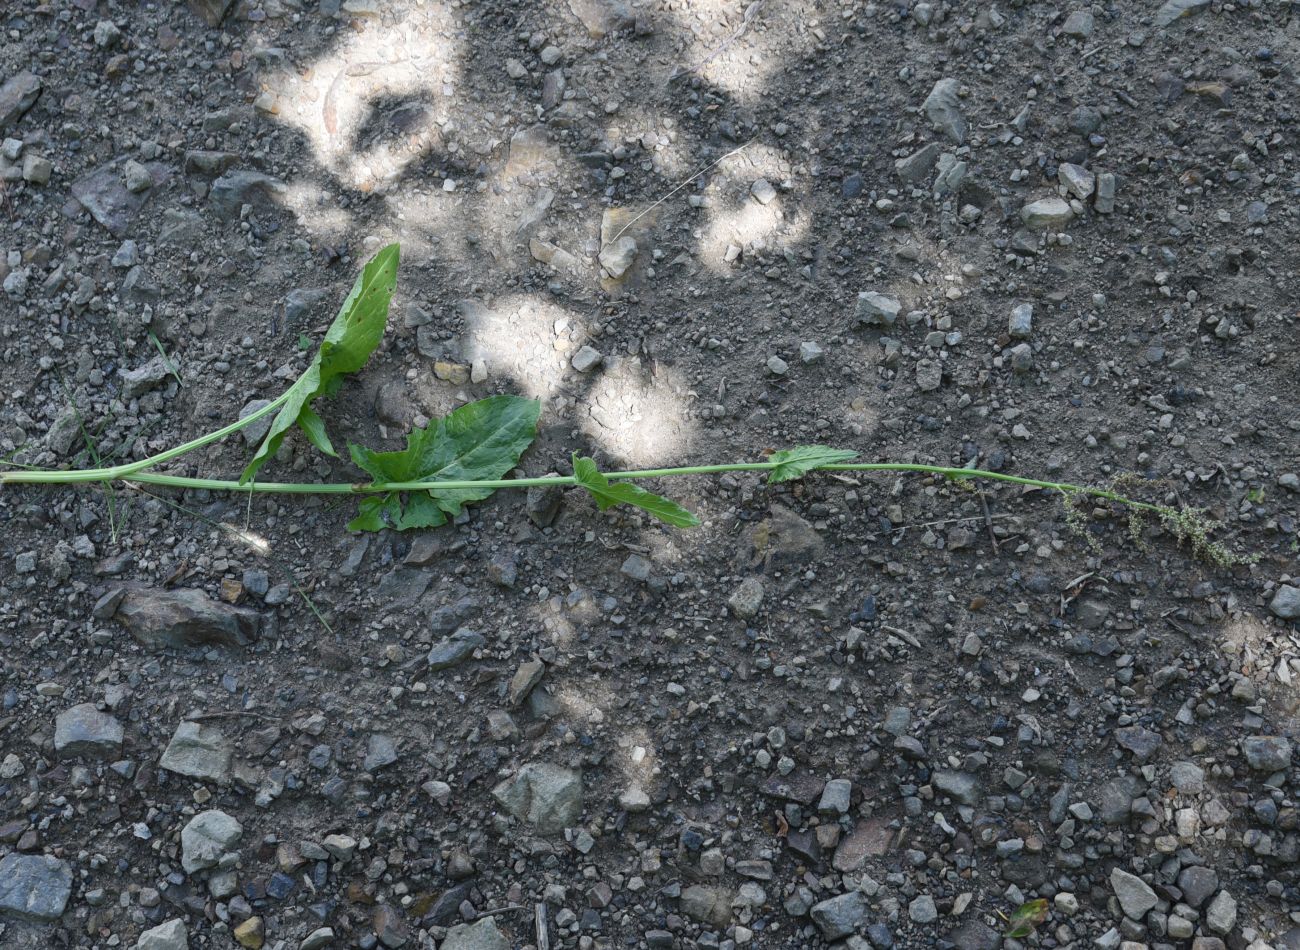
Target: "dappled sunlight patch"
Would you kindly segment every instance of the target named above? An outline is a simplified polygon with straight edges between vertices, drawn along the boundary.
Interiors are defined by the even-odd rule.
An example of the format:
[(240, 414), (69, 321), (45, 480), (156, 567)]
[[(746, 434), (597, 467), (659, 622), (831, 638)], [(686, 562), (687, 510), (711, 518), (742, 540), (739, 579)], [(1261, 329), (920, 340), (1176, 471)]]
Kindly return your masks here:
[[(785, 3), (769, 0), (765, 3), (737, 3), (733, 0), (681, 0), (669, 14), (674, 18), (684, 45), (677, 71), (694, 73), (711, 85), (726, 92), (741, 104), (753, 105), (757, 103), (789, 56), (808, 53), (820, 40), (804, 12), (784, 9)], [(778, 47), (794, 47), (778, 53)]]
[(403, 171), (430, 150), (443, 147), (443, 135), (461, 76), (461, 44), (441, 37), (435, 39), (406, 23), (390, 27), (374, 26), (363, 31), (342, 33), (338, 45), (301, 72), (285, 68), (267, 75), (259, 101), (262, 109), (303, 133), (321, 163), (346, 187), (364, 191), (383, 190), (402, 175)]
[(782, 251), (797, 244), (807, 232), (809, 221), (807, 213), (801, 213), (789, 220), (784, 214), (779, 199), (765, 205), (747, 197), (737, 205), (712, 210), (708, 224), (699, 233), (697, 252), (703, 264), (715, 273), (726, 274), (743, 258), (769, 251)]
[(659, 771), (654, 742), (648, 730), (642, 727), (638, 727), (621, 732), (616, 740), (619, 753), (620, 766), (630, 783), (643, 789), (648, 788)]
[(561, 684), (557, 686), (554, 696), (567, 719), (597, 725), (603, 723), (606, 718), (606, 711), (614, 706), (614, 695), (607, 683), (584, 672), (576, 684)]
[(526, 609), (530, 620), (544, 631), (548, 640), (558, 648), (568, 649), (576, 639), (578, 630), (573, 618), (567, 615), (558, 597), (552, 597), (544, 601), (531, 605)]
[(501, 300), (491, 305), (467, 302), (462, 305), (465, 329), (462, 345), (462, 357), (473, 363), (481, 362), (492, 377), (509, 376), (527, 395), (545, 400), (551, 399), (562, 386), (571, 356), (579, 346), (573, 336), (581, 336), (580, 320), (577, 316), (560, 307), (527, 295), (519, 295)]
[(334, 199), (319, 185), (310, 181), (300, 180), (289, 184), (281, 198), (282, 205), (293, 213), (299, 221), (309, 228), (315, 238), (328, 242), (339, 242), (350, 236), (354, 226), (352, 213), (338, 206)]
[(582, 399), (578, 408), (582, 430), (610, 455), (628, 465), (645, 468), (688, 455), (695, 441), (696, 427), (687, 412), (687, 390), (674, 371), (659, 366), (652, 373), (636, 357), (611, 362)]

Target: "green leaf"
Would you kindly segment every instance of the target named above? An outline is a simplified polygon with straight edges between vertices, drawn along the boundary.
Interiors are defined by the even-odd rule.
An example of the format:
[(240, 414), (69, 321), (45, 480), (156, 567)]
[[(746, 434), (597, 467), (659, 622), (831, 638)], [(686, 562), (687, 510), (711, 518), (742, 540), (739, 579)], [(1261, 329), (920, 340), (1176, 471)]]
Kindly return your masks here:
[(768, 460), (776, 465), (769, 471), (768, 483), (773, 484), (796, 479), (824, 465), (847, 462), (857, 457), (858, 452), (816, 445), (798, 447), (772, 453)]
[(677, 527), (692, 527), (700, 524), (698, 517), (675, 502), (645, 490), (629, 482), (610, 482), (598, 469), (593, 459), (573, 454), (574, 476), (578, 484), (587, 489), (595, 500), (599, 509), (603, 511), (620, 504), (628, 504), (641, 509), (667, 524)]
[(1005, 936), (1015, 939), (1027, 937), (1033, 934), (1037, 926), (1044, 922), (1048, 915), (1048, 903), (1046, 899), (1040, 898), (1021, 905), (1010, 917), (1008, 921), (1009, 928)]
[(295, 425), (300, 425), (313, 445), (332, 457), (336, 455), (322, 421), (309, 404), (319, 396), (334, 394), (345, 376), (362, 368), (382, 338), (399, 263), (399, 247), (394, 243), (380, 251), (365, 266), (330, 327), (314, 359), (286, 394), (286, 400), (252, 459), (240, 476), (241, 485), (252, 479), (263, 464), (276, 453), (286, 434)]
[[(409, 432), (406, 450), (379, 453), (359, 445), (349, 445), (351, 460), (371, 476), (378, 487), (390, 483), (495, 480), (503, 478), (516, 464), (535, 436), (540, 410), (540, 401), (505, 395), (486, 398), (466, 405), (420, 429)], [(378, 530), (390, 525), (398, 530), (439, 526), (459, 514), (465, 504), (486, 499), (495, 491), (494, 487), (463, 489), (438, 489), (407, 491), (405, 500), (398, 491), (362, 500), (360, 514), (348, 527), (356, 530)]]

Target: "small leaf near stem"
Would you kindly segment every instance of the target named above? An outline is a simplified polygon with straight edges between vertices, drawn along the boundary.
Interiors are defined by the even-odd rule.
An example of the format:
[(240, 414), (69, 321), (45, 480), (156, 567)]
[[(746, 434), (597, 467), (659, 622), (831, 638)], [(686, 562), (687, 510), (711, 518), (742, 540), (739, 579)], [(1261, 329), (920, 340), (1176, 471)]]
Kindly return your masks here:
[(857, 451), (840, 449), (824, 446), (814, 445), (797, 447), (773, 452), (767, 460), (774, 464), (768, 475), (768, 484), (774, 484), (799, 478), (808, 473), (825, 465), (848, 462), (857, 457)]
[(600, 473), (593, 459), (579, 456), (575, 453), (573, 457), (574, 477), (577, 483), (588, 491), (595, 500), (599, 509), (603, 511), (620, 504), (627, 504), (644, 510), (659, 520), (676, 527), (692, 527), (701, 524), (698, 517), (675, 502), (645, 490), (629, 482), (610, 482), (606, 476)]
[(284, 401), (261, 444), (239, 478), (242, 485), (252, 479), (263, 464), (275, 454), (288, 431), (295, 425), (301, 427), (311, 443), (327, 455), (336, 456), (323, 422), (310, 406), (316, 398), (336, 392), (344, 376), (363, 367), (382, 338), (399, 263), (399, 247), (394, 243), (380, 251), (366, 264), (336, 316), (312, 362), (283, 397)]

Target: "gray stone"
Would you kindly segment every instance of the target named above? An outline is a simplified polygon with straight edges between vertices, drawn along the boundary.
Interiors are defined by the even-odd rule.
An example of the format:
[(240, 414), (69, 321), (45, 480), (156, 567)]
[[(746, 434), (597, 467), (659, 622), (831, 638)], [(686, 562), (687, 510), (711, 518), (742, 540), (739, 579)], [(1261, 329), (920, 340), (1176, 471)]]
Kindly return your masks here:
[(1252, 736), (1241, 741), (1242, 752), (1249, 766), (1255, 770), (1265, 772), (1277, 772), (1289, 768), (1292, 754), (1292, 746), (1288, 739), (1277, 736)]
[(287, 193), (285, 183), (273, 177), (259, 172), (244, 170), (229, 170), (213, 182), (208, 197), (209, 206), (217, 218), (225, 223), (240, 216), (244, 204), (263, 209), (273, 207), (275, 200)]
[(229, 782), (233, 748), (218, 728), (186, 720), (180, 723), (159, 762), (160, 767), (172, 772), (194, 778), (219, 783)]
[(1002, 939), (999, 933), (977, 918), (971, 918), (949, 933), (947, 939), (959, 950), (998, 950), (1002, 945)]
[(364, 759), (363, 767), (368, 773), (395, 763), (399, 759), (395, 741), (390, 736), (376, 733), (371, 735), (368, 742), (367, 752)]
[(114, 590), (96, 605), (97, 617), (102, 605), (106, 606), (116, 599), (115, 609), (107, 613), (125, 626), (137, 640), (152, 648), (218, 646), (233, 648), (247, 646), (255, 641), (260, 627), (261, 616), (251, 609), (235, 607), (209, 598), (200, 590), (190, 588), (154, 589), (128, 586)]
[(895, 171), (899, 178), (908, 183), (917, 183), (928, 177), (941, 151), (941, 146), (937, 143), (929, 143), (910, 155), (895, 161)]
[(0, 133), (6, 132), (20, 120), (24, 114), (34, 106), (43, 88), (43, 81), (31, 72), (24, 70), (10, 77), (0, 88)]
[(799, 352), (801, 362), (805, 364), (814, 364), (820, 362), (824, 355), (824, 351), (822, 347), (814, 341), (805, 341), (800, 343)]
[(1131, 813), (1133, 800), (1143, 792), (1143, 785), (1134, 775), (1124, 775), (1109, 780), (1099, 788), (1097, 811), (1100, 818), (1105, 824), (1116, 825), (1127, 822)]
[(943, 366), (938, 360), (923, 359), (917, 362), (916, 371), (916, 382), (919, 390), (925, 392), (937, 390), (942, 385)]
[(855, 311), (855, 319), (861, 324), (880, 326), (891, 326), (896, 322), (902, 304), (895, 298), (872, 291), (863, 291), (858, 294)]
[(89, 756), (98, 758), (119, 757), (122, 749), (124, 734), (123, 726), (114, 716), (99, 711), (93, 704), (83, 703), (72, 707), (56, 716), (54, 740), (55, 752), (62, 756)]
[(428, 667), (434, 671), (443, 670), (460, 664), (471, 658), (475, 650), (485, 646), (487, 641), (483, 636), (465, 628), (460, 628), (449, 637), (434, 645), (427, 657)]
[(1179, 19), (1198, 13), (1210, 7), (1212, 0), (1167, 0), (1157, 11), (1154, 17), (1154, 23), (1157, 28), (1167, 28)]
[(1217, 889), (1219, 883), (1217, 873), (1212, 869), (1201, 866), (1190, 866), (1182, 870), (1177, 879), (1177, 885), (1183, 893), (1183, 901), (1193, 908), (1199, 909)]
[(933, 896), (926, 894), (922, 894), (912, 900), (909, 905), (909, 917), (914, 923), (921, 924), (933, 923), (938, 917), (938, 913)]
[(180, 918), (174, 918), (141, 933), (136, 946), (136, 950), (188, 950), (188, 934), (184, 919)]
[(111, 260), (111, 266), (118, 269), (130, 269), (139, 264), (139, 254), (137, 242), (128, 239), (121, 243)]
[(216, 808), (200, 813), (190, 820), (181, 833), (182, 853), (182, 866), (187, 874), (192, 874), (200, 870), (217, 866), (224, 855), (232, 850), (238, 843), (242, 835), (243, 827), (235, 818)]
[(1031, 202), (1023, 206), (1020, 213), (1022, 222), (1031, 230), (1044, 230), (1064, 227), (1073, 217), (1073, 212), (1066, 201), (1058, 197), (1050, 197)]
[(153, 183), (149, 169), (143, 164), (134, 160), (127, 160), (122, 169), (123, 183), (128, 191), (134, 194), (142, 193), (152, 187)]
[(833, 816), (846, 814), (850, 808), (851, 802), (852, 782), (847, 779), (832, 779), (825, 784), (818, 806), (819, 813)]
[(935, 179), (932, 188), (932, 192), (935, 197), (942, 197), (957, 193), (961, 188), (965, 180), (968, 169), (968, 163), (957, 159), (956, 155), (949, 153), (943, 153), (939, 158)]
[(22, 172), (23, 180), (29, 183), (41, 186), (48, 184), (52, 176), (53, 170), (53, 165), (47, 158), (34, 154), (29, 154), (23, 157)]
[(52, 856), (11, 853), (0, 859), (0, 912), (23, 920), (45, 922), (57, 920), (65, 910), (72, 889), (72, 871), (67, 863)]
[(1208, 928), (1215, 933), (1225, 935), (1232, 931), (1237, 921), (1237, 902), (1227, 890), (1221, 890), (1210, 903), (1206, 911), (1205, 917)]
[(1116, 866), (1111, 872), (1110, 883), (1126, 916), (1134, 920), (1140, 920), (1158, 903), (1158, 898), (1150, 886), (1140, 878)]
[(782, 505), (774, 503), (770, 505), (769, 516), (756, 524), (746, 534), (750, 549), (744, 552), (744, 558), (761, 557), (766, 564), (787, 565), (794, 567), (806, 564), (820, 556), (825, 546), (821, 536), (811, 524), (794, 512)]
[(1079, 165), (1071, 163), (1062, 163), (1058, 168), (1058, 179), (1068, 192), (1081, 200), (1085, 200), (1093, 194), (1095, 187), (1096, 179), (1093, 173)]
[(636, 257), (638, 249), (635, 239), (629, 235), (623, 235), (602, 248), (598, 256), (600, 265), (610, 277), (617, 280), (623, 276), (631, 266)]
[(1287, 584), (1281, 584), (1269, 604), (1270, 611), (1280, 618), (1293, 620), (1300, 619), (1300, 588)]
[(589, 345), (583, 345), (574, 355), (571, 360), (572, 368), (581, 373), (587, 373), (596, 368), (603, 362), (603, 355), (597, 350)]
[(755, 577), (745, 578), (728, 599), (728, 606), (734, 615), (742, 619), (751, 619), (757, 615), (761, 607), (764, 597), (764, 590), (761, 580)]
[(867, 912), (867, 905), (862, 895), (857, 891), (851, 891), (814, 904), (810, 910), (811, 918), (827, 941), (838, 940), (855, 932), (865, 920)]
[(1086, 10), (1077, 10), (1070, 13), (1061, 30), (1062, 34), (1079, 39), (1087, 39), (1092, 35), (1095, 22), (1093, 14)]
[[(247, 445), (254, 446), (260, 444), (269, 431), (276, 413), (269, 413), (240, 430)], [(245, 404), (239, 414), (239, 419), (243, 420), (270, 405), (272, 401), (265, 399), (254, 399)]]
[(635, 23), (635, 11), (631, 6), (621, 0), (568, 0), (568, 5), (573, 14), (581, 21), (592, 39), (601, 39), (610, 33), (629, 28)]
[(393, 606), (402, 607), (414, 605), (423, 595), (431, 583), (432, 576), (429, 572), (415, 568), (398, 566), (384, 575), (377, 586), (377, 600)]
[(1192, 762), (1180, 761), (1172, 764), (1170, 768), (1170, 780), (1177, 791), (1183, 794), (1198, 794), (1204, 790), (1204, 770)]
[(136, 192), (129, 191), (123, 180), (123, 169), (128, 159), (119, 158), (87, 173), (71, 185), (72, 196), (114, 237), (121, 239), (153, 193), (168, 180), (170, 172), (164, 164), (148, 163), (144, 165), (149, 174), (152, 187)]
[(239, 161), (238, 153), (231, 152), (208, 150), (187, 150), (184, 155), (183, 168), (186, 175), (202, 178), (213, 179), (226, 171)]
[(764, 178), (759, 178), (752, 183), (750, 191), (753, 196), (760, 204), (766, 205), (771, 203), (777, 196), (777, 192), (774, 186)]
[(189, 7), (194, 13), (202, 18), (208, 26), (214, 28), (220, 25), (230, 9), (234, 4), (235, 0), (188, 0)]
[(544, 528), (551, 525), (558, 514), (563, 498), (563, 491), (557, 486), (537, 486), (528, 489), (526, 493), (525, 510), (528, 517), (537, 527)]
[[(144, 266), (136, 265), (131, 268), (123, 281), (120, 289), (124, 298), (132, 302), (155, 304), (162, 298), (162, 287)], [(164, 380), (169, 373), (170, 367), (161, 355), (142, 368), (150, 375), (141, 381), (146, 388), (156, 385)], [(134, 395), (144, 390), (140, 390), (130, 393)], [(157, 377), (160, 369), (162, 373), (161, 378)]]
[(1139, 726), (1129, 726), (1116, 729), (1115, 734), (1117, 744), (1132, 753), (1137, 761), (1142, 762), (1147, 760), (1162, 744), (1162, 740), (1159, 734)]
[(510, 950), (511, 944), (498, 928), (494, 918), (488, 917), (471, 924), (459, 924), (450, 929), (440, 946), (440, 950)]
[(1008, 332), (1011, 337), (1017, 339), (1026, 339), (1032, 334), (1033, 326), (1033, 306), (1028, 303), (1022, 303), (1013, 308), (1010, 314), (1008, 322)]
[(680, 903), (681, 911), (689, 917), (697, 921), (718, 928), (724, 928), (730, 923), (732, 914), (731, 905), (731, 893), (725, 889), (696, 884), (686, 888), (681, 894)]
[[(168, 378), (168, 369), (161, 356), (157, 356), (143, 365), (131, 370), (119, 370), (125, 399), (134, 399), (161, 384)], [(140, 270), (136, 268), (133, 273)]]
[(320, 950), (328, 945), (334, 940), (336, 935), (334, 929), (327, 926), (318, 928), (310, 932), (299, 944), (299, 950)]
[[(286, 323), (291, 327), (301, 326), (331, 295), (329, 290), (325, 288), (295, 288), (286, 295), (284, 302), (284, 312)], [(408, 313), (413, 309), (413, 305), (408, 305)]]
[(514, 818), (532, 823), (540, 834), (554, 834), (578, 822), (583, 810), (583, 787), (580, 773), (551, 763), (533, 762), (524, 766), (512, 777), (498, 784), (493, 790), (494, 797)]
[(924, 102), (922, 108), (934, 129), (944, 133), (950, 140), (959, 145), (963, 143), (968, 126), (960, 108), (958, 92), (960, 85), (956, 80), (947, 78), (938, 80)]
[(932, 777), (932, 784), (937, 791), (950, 797), (962, 804), (973, 806), (977, 804), (979, 799), (979, 780), (972, 773), (950, 770), (937, 770)]
[(1094, 199), (1094, 209), (1101, 214), (1108, 214), (1113, 213), (1115, 205), (1115, 199), (1117, 188), (1117, 181), (1114, 173), (1104, 172), (1097, 175), (1096, 186), (1096, 193)]

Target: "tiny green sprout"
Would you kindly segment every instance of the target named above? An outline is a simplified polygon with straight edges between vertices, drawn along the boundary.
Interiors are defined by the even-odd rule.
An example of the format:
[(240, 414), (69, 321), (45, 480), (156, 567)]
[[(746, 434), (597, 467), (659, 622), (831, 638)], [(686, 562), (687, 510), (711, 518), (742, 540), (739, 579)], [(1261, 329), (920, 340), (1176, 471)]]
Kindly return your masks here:
[(299, 332), (297, 340), (297, 348), (301, 351), (305, 352), (311, 348), (311, 338), (304, 332)]
[(1048, 903), (1045, 898), (1039, 898), (1020, 905), (1007, 919), (1008, 926), (1006, 937), (1013, 939), (1022, 939), (1033, 935), (1037, 927), (1047, 919), (1049, 911)]
[[(394, 244), (379, 251), (364, 267), (306, 369), (288, 390), (263, 408), (221, 428), (141, 460), (87, 469), (40, 470), (27, 468), (0, 472), (0, 485), (140, 484), (216, 491), (298, 494), (344, 494), (358, 496), (359, 512), (347, 527), (355, 531), (413, 530), (440, 526), (461, 515), (466, 505), (485, 500), (501, 488), (572, 487), (587, 492), (601, 511), (620, 506), (634, 508), (672, 527), (687, 528), (702, 524), (699, 517), (677, 502), (633, 483), (644, 480), (738, 472), (765, 474), (769, 486), (800, 479), (817, 472), (914, 474), (944, 479), (968, 491), (977, 480), (1050, 490), (1062, 498), (1067, 524), (1098, 554), (1101, 541), (1088, 529), (1083, 500), (1094, 499), (1124, 506), (1128, 510), (1130, 537), (1144, 551), (1148, 515), (1200, 558), (1223, 568), (1253, 562), (1254, 557), (1234, 554), (1210, 537), (1221, 526), (1200, 510), (1150, 503), (1121, 492), (1154, 485), (1132, 474), (1119, 477), (1107, 487), (1078, 485), (966, 467), (894, 462), (859, 462), (855, 450), (810, 444), (771, 452), (765, 460), (628, 471), (601, 471), (593, 458), (573, 453), (573, 475), (510, 477), (535, 439), (542, 405), (536, 400), (503, 394), (471, 402), (408, 434), (404, 449), (383, 452), (350, 443), (347, 454), (366, 478), (350, 482), (312, 483), (261, 481), (257, 477), (295, 427), (322, 454), (338, 457), (315, 403), (336, 393), (346, 377), (364, 367), (382, 339), (398, 272), (399, 248)], [(273, 415), (269, 429), (237, 480), (178, 476), (159, 471), (166, 464)], [(300, 334), (298, 346), (310, 351), (310, 339)]]

